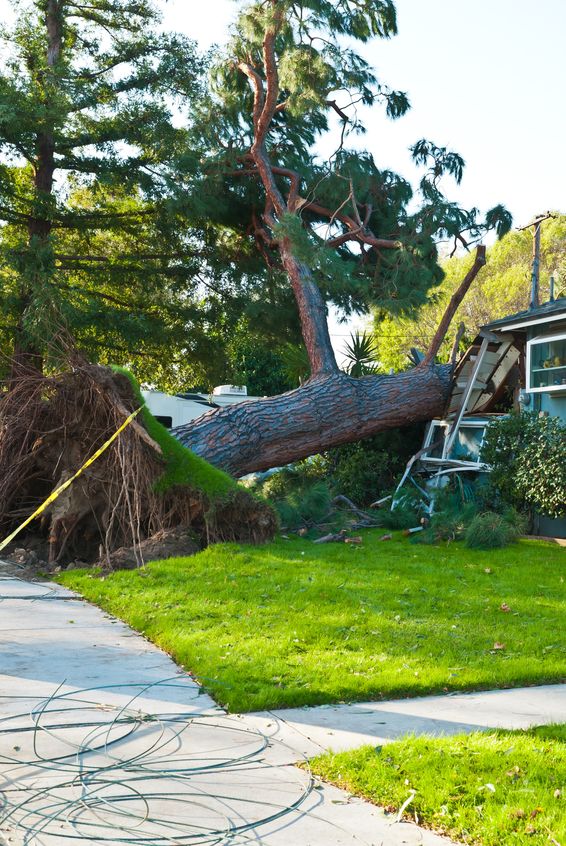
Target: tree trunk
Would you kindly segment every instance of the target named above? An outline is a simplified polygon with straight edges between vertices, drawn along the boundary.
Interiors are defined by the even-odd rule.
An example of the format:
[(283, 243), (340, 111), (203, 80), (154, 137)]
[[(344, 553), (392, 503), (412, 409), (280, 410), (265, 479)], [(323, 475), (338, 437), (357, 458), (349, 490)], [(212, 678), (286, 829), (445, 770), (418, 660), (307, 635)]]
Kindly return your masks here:
[[(245, 160), (247, 168), (252, 161), (265, 189), (264, 237), (277, 245), (282, 263), (292, 286), (301, 322), (302, 333), (311, 368), (311, 377), (305, 385), (288, 393), (211, 412), (187, 425), (175, 428), (174, 433), (183, 444), (213, 464), (237, 476), (278, 466), (372, 435), (382, 430), (429, 419), (443, 412), (448, 397), (451, 367), (434, 367), (428, 360), (427, 366), (393, 376), (371, 376), (355, 379), (339, 371), (329, 335), (326, 304), (309, 267), (300, 259), (290, 237), (276, 237), (277, 224), (290, 215), (299, 215), (303, 202), (298, 194), (301, 182), (299, 173), (274, 165), (265, 144), (279, 101), (279, 77), (275, 42), (284, 22), (282, 5), (272, 0), (272, 16), (263, 37), (263, 77), (252, 63), (240, 62), (238, 68), (248, 79), (254, 95), (254, 141)], [(354, 201), (358, 220), (351, 222), (357, 236), (367, 238), (367, 220), (361, 221)], [(397, 242), (371, 237), (372, 247), (397, 248)], [(289, 190), (285, 198), (275, 179), (275, 173), (289, 180)]]
[(450, 365), (417, 368), (391, 376), (369, 376), (356, 379), (338, 371), (310, 379), (304, 386), (279, 396), (235, 405), (210, 412), (186, 425), (173, 429), (173, 434), (186, 446), (210, 462), (235, 476), (283, 465), (346, 443), (356, 441), (388, 429), (430, 419), (443, 413), (449, 394), (451, 378)]
[(318, 287), (312, 277), (310, 269), (293, 255), (292, 246), (288, 239), (284, 239), (279, 247), (283, 265), (289, 277), (293, 290), (301, 322), (302, 335), (309, 359), (312, 377), (337, 373), (338, 369), (328, 329), (327, 312), (326, 305)]

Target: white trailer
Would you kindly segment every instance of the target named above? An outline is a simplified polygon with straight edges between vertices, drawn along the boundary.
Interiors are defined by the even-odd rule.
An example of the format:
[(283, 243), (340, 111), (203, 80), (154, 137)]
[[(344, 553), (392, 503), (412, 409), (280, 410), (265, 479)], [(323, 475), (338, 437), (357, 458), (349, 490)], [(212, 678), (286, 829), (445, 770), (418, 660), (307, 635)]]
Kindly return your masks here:
[(212, 396), (196, 393), (184, 393), (172, 395), (156, 390), (150, 390), (142, 391), (142, 395), (149, 410), (160, 423), (169, 429), (184, 425), (210, 411), (240, 402), (249, 401), (257, 398), (248, 396), (246, 386), (223, 385), (214, 388)]

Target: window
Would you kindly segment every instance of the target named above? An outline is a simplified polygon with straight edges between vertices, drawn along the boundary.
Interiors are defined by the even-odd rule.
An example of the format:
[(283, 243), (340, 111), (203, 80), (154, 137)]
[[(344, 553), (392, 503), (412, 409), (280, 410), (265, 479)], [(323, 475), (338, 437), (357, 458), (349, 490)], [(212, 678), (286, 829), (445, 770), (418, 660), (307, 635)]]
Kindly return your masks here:
[(566, 391), (566, 333), (559, 335), (535, 338), (527, 342), (527, 383), (526, 390), (530, 392), (537, 392)]
[(425, 463), (437, 464), (454, 461), (468, 463), (476, 466), (480, 464), (480, 455), (486, 429), (490, 422), (489, 418), (464, 418), (459, 427), (449, 455), (443, 458), (443, 445), (449, 433), (449, 422), (442, 420), (432, 420), (424, 442), (424, 447), (432, 447), (423, 455), (421, 460)]
[(485, 434), (486, 424), (474, 425), (462, 422), (459, 428), (453, 445), (450, 454), (450, 458), (462, 461), (479, 462), (481, 449)]
[(443, 421), (433, 420), (430, 425), (425, 441), (424, 446), (431, 447), (423, 457), (425, 459), (442, 459), (443, 443), (446, 435), (447, 423)]

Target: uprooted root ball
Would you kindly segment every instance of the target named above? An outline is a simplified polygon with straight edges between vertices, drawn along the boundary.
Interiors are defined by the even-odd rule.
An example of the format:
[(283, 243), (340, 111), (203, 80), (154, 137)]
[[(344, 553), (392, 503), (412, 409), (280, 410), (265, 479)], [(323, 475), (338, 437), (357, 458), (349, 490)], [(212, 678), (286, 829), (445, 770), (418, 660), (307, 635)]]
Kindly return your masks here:
[[(142, 563), (141, 542), (161, 531), (176, 527), (191, 527), (204, 543), (216, 540), (238, 540), (265, 541), (274, 535), (277, 523), (269, 505), (245, 492), (232, 480), (183, 448), (144, 409), (95, 462), (88, 468), (30, 525), (32, 531), (45, 537), (51, 562), (73, 559), (97, 560), (122, 547), (130, 547)], [(33, 371), (21, 375), (0, 398), (0, 530), (5, 536), (40, 506), (52, 491), (74, 475), (84, 462), (116, 432), (128, 415), (140, 405), (139, 392), (127, 374), (74, 359), (70, 368), (59, 374), (46, 376)], [(208, 486), (203, 480), (209, 477), (217, 482)], [(161, 484), (169, 475), (171, 484)], [(182, 465), (182, 474), (174, 471)]]

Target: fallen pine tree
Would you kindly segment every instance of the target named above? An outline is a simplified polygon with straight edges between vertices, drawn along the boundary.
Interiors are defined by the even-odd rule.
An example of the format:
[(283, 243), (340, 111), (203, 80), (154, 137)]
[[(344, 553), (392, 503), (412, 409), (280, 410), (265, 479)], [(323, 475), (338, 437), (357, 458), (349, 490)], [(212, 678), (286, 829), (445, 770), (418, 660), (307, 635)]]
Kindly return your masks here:
[(196, 420), (173, 431), (184, 445), (213, 464), (236, 476), (285, 464), (373, 434), (383, 430), (430, 419), (443, 413), (451, 388), (451, 366), (445, 365), (419, 368), (390, 376), (370, 376), (354, 378), (338, 371), (319, 374), (297, 389), (284, 394), (209, 412)]
[[(312, 378), (300, 388), (280, 396), (212, 412), (176, 432), (178, 444), (149, 417), (140, 415), (115, 443), (42, 516), (52, 562), (67, 556), (96, 557), (122, 547), (138, 548), (148, 538), (171, 527), (192, 526), (201, 539), (263, 539), (273, 535), (276, 520), (268, 506), (249, 497), (222, 469), (235, 476), (285, 463), (394, 427), (442, 415), (450, 389), (452, 367), (434, 362), (456, 308), (486, 259), (480, 246), (475, 261), (452, 300), (425, 357), (416, 368), (404, 373), (353, 378), (338, 369), (327, 326), (327, 303), (331, 301), (349, 311), (415, 309), (442, 277), (436, 244), (439, 238), (470, 246), (493, 228), (502, 236), (512, 223), (508, 212), (498, 205), (480, 222), (476, 208), (466, 212), (443, 196), (438, 183), (445, 174), (461, 180), (464, 163), (459, 155), (423, 139), (412, 147), (414, 161), (426, 169), (420, 183), (422, 205), (411, 212), (412, 187), (396, 173), (378, 169), (370, 153), (345, 148), (346, 135), (361, 129), (356, 103), (384, 102), (389, 117), (400, 117), (408, 107), (407, 96), (380, 83), (363, 58), (341, 40), (341, 35), (362, 43), (374, 36), (391, 37), (396, 31), (394, 3), (369, 0), (296, 4), (281, 0), (264, 0), (245, 7), (224, 61), (214, 72), (213, 99), (201, 129), (208, 138), (196, 172), (185, 173), (187, 156), (180, 156), (176, 175), (182, 208), (195, 204), (199, 227), (219, 225), (218, 252), (228, 241), (242, 248), (229, 253), (229, 268), (244, 260), (254, 242), (268, 267), (265, 299), (253, 292), (253, 307), (278, 314), (277, 288), (286, 279), (296, 303)], [(73, 359), (69, 370), (55, 377), (41, 372), (50, 340), (34, 330), (33, 314), (46, 313), (52, 335), (61, 324), (52, 291), (64, 275), (69, 253), (52, 251), (70, 218), (54, 219), (54, 175), (62, 158), (53, 154), (53, 139), (65, 136), (49, 108), (47, 123), (39, 121), (32, 145), (36, 178), (31, 190), (35, 199), (29, 215), (15, 209), (12, 217), (28, 227), (30, 274), (21, 274), (9, 391), (0, 402), (0, 528), (7, 532), (31, 512), (120, 426), (139, 400), (127, 376)], [(337, 115), (340, 121), (339, 145), (329, 161), (316, 156), (315, 143)], [(48, 16), (47, 54), (55, 63), (64, 42), (57, 34), (62, 19), (51, 2)], [(108, 255), (86, 255), (104, 265)], [(105, 303), (117, 298), (96, 290)]]
[[(374, 36), (389, 37), (397, 32), (394, 3), (324, 3), (314, 0), (307, 8), (281, 0), (268, 0), (245, 7), (215, 78), (218, 107), (230, 128), (237, 115), (238, 133), (220, 135), (210, 157), (211, 194), (221, 178), (224, 198), (236, 201), (247, 195), (254, 210), (247, 229), (271, 272), (287, 280), (294, 297), (310, 367), (310, 379), (298, 389), (282, 395), (211, 412), (173, 431), (185, 446), (235, 476), (280, 465), (399, 426), (443, 415), (451, 387), (451, 365), (441, 367), (434, 362), (457, 308), (485, 261), (485, 248), (479, 244), (474, 261), (450, 303), (423, 359), (413, 370), (392, 375), (370, 375), (354, 378), (338, 369), (326, 319), (328, 300), (366, 313), (371, 305), (392, 310), (415, 307), (442, 277), (435, 238), (453, 239), (455, 247), (475, 243), (491, 228), (501, 237), (511, 226), (511, 216), (501, 205), (489, 210), (480, 223), (477, 208), (466, 212), (445, 198), (438, 184), (444, 174), (461, 181), (464, 163), (460, 155), (423, 139), (412, 147), (414, 161), (427, 169), (420, 183), (423, 205), (415, 214), (407, 209), (413, 191), (397, 174), (378, 170), (370, 153), (345, 149), (345, 137), (361, 128), (356, 103), (382, 101), (390, 118), (400, 117), (409, 107), (406, 95), (379, 83), (365, 60), (341, 40), (341, 34), (362, 43)], [(336, 153), (326, 162), (318, 159), (311, 145), (338, 115), (342, 126)]]

